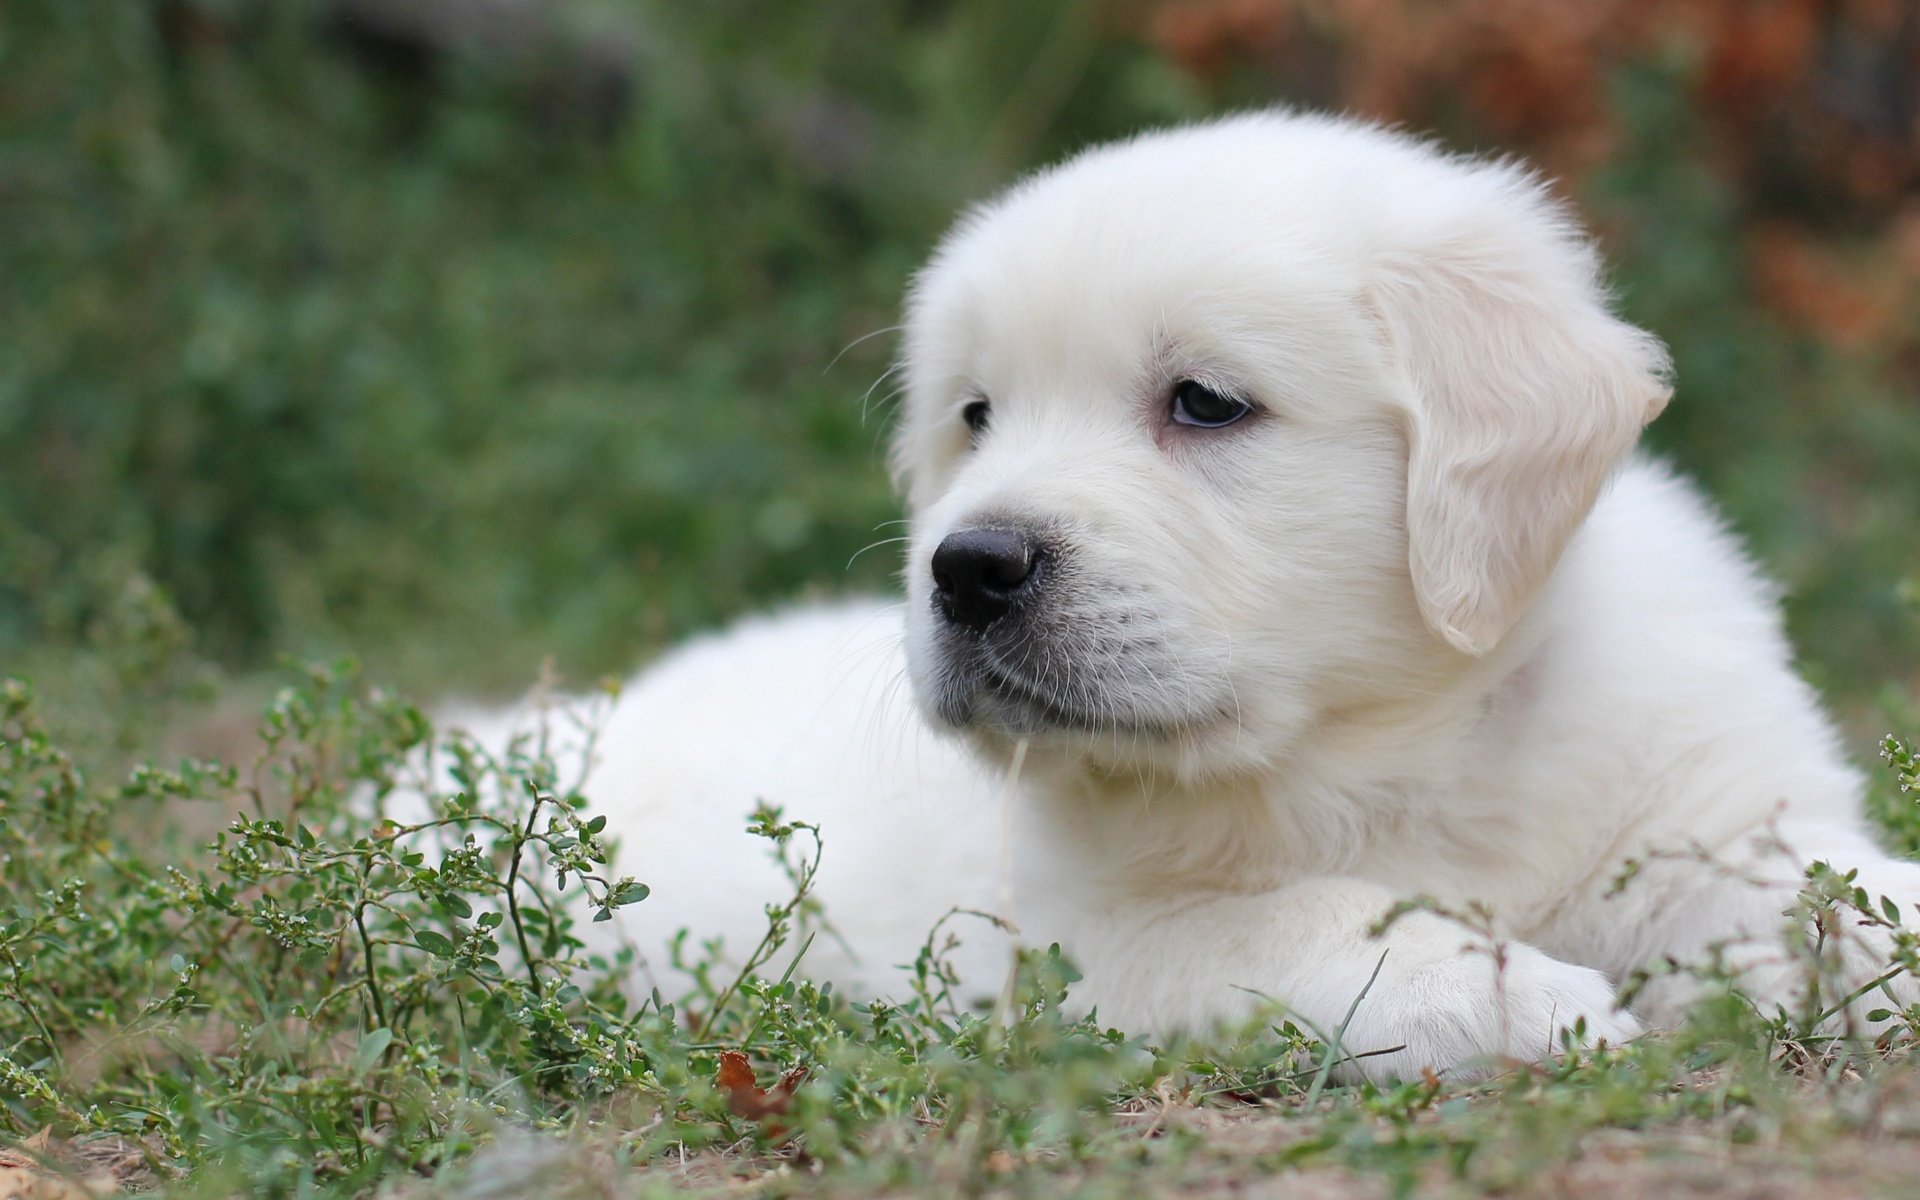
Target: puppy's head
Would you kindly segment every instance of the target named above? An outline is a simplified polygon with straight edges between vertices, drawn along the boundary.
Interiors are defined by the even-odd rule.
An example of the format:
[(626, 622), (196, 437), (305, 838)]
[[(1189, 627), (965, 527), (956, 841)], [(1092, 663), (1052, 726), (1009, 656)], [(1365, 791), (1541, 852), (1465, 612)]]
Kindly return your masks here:
[(1352, 123), (1274, 113), (1162, 133), (1095, 150), (1030, 179), (958, 223), (914, 285), (905, 336), (906, 398), (893, 456), (912, 513), (907, 573), (910, 670), (921, 705), (938, 720), (1002, 744), (1018, 736), (1111, 769), (1138, 767), (1202, 774), (1272, 762), (1328, 714), (1421, 687), (1493, 649), (1528, 609), (1610, 471), (1669, 395), (1660, 343), (1609, 314), (1591, 247), (1537, 181), (1512, 166), (1457, 160), (1412, 139)]

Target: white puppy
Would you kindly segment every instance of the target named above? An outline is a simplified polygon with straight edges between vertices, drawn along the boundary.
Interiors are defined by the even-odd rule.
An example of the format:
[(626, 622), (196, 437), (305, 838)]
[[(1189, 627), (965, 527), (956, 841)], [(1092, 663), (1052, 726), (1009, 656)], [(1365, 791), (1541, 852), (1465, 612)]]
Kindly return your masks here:
[[(638, 679), (613, 715), (589, 789), (654, 898), (623, 913), (649, 957), (680, 926), (750, 948), (780, 881), (740, 824), (760, 798), (825, 827), (820, 893), (846, 944), (820, 939), (805, 968), (867, 991), (884, 990), (948, 908), (1003, 909), (1031, 945), (1059, 941), (1085, 974), (1076, 995), (1108, 1022), (1139, 1031), (1203, 1027), (1269, 997), (1330, 1030), (1364, 992), (1344, 1042), (1374, 1076), (1541, 1055), (1575, 1019), (1616, 1042), (1640, 1028), (1613, 1000), (1625, 974), (1667, 956), (1698, 962), (1719, 946), (1763, 1001), (1789, 1003), (1799, 975), (1780, 962), (1783, 912), (1805, 860), (1860, 867), (1869, 892), (1920, 901), (1920, 868), (1886, 858), (1864, 832), (1855, 777), (1810, 689), (1794, 675), (1770, 591), (1694, 493), (1629, 451), (1669, 396), (1662, 345), (1610, 313), (1591, 246), (1538, 180), (1512, 165), (1458, 159), (1405, 136), (1346, 121), (1270, 113), (1147, 135), (1044, 170), (961, 220), (913, 286), (905, 335), (906, 390), (893, 459), (911, 510), (902, 649), (899, 607), (870, 604), (796, 612), (687, 647)], [(1502, 971), (1455, 922), (1423, 911), (1369, 932), (1398, 898), (1485, 904), (1507, 949)], [(994, 991), (1006, 951), (984, 923), (974, 934), (970, 983)], [(1691, 996), (1678, 976), (1643, 993), (1640, 1017), (1672, 1022)], [(1646, 861), (1623, 895), (1604, 895), (1626, 860)], [(1004, 768), (1020, 747), (1025, 769), (1011, 797)]]

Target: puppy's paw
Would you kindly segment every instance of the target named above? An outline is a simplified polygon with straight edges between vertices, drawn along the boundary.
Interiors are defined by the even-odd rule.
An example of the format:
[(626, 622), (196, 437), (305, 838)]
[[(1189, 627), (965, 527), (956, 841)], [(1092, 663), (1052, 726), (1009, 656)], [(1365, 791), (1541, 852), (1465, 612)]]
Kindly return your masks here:
[(1388, 992), (1364, 1001), (1345, 1039), (1351, 1058), (1349, 1073), (1376, 1080), (1414, 1077), (1429, 1069), (1452, 1079), (1485, 1078), (1517, 1062), (1537, 1062), (1561, 1051), (1565, 1033), (1577, 1030), (1583, 1043), (1619, 1045), (1644, 1031), (1636, 1017), (1616, 1005), (1614, 985), (1599, 971), (1562, 962), (1528, 946), (1511, 946), (1501, 968), (1486, 954), (1461, 954), (1415, 970)]
[(1505, 967), (1494, 984), (1494, 1004), (1503, 1044), (1500, 1053), (1505, 1059), (1535, 1062), (1560, 1052), (1563, 1047), (1562, 1031), (1579, 1031), (1582, 1045), (1618, 1045), (1640, 1035), (1645, 1029), (1634, 1015), (1617, 1005), (1615, 985), (1601, 972), (1561, 961), (1528, 946), (1513, 947)]

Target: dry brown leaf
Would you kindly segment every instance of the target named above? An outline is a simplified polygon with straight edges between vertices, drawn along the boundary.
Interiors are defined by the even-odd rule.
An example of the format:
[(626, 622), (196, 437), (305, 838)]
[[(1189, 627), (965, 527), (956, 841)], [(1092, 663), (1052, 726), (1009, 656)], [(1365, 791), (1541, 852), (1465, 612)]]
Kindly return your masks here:
[(115, 1189), (110, 1179), (79, 1181), (51, 1172), (43, 1165), (50, 1148), (50, 1130), (43, 1130), (28, 1139), (17, 1149), (0, 1146), (0, 1200), (93, 1200)]
[(736, 1116), (765, 1123), (769, 1117), (784, 1115), (790, 1107), (794, 1092), (807, 1076), (806, 1068), (795, 1068), (784, 1073), (770, 1090), (758, 1087), (754, 1071), (746, 1054), (739, 1051), (722, 1051), (714, 1084), (727, 1094), (729, 1112)]
[(110, 1148), (107, 1142), (94, 1142), (84, 1151), (66, 1144), (54, 1145), (51, 1128), (44, 1128), (15, 1147), (0, 1146), (0, 1200), (93, 1200), (122, 1194), (129, 1175), (121, 1166), (139, 1168), (138, 1155), (128, 1155), (120, 1165), (102, 1160), (99, 1151)]

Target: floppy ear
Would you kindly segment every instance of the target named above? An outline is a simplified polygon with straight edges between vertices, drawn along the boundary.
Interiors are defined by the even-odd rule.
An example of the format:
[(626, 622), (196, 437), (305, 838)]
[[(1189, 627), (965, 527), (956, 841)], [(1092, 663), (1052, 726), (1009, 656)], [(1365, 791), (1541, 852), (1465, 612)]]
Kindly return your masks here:
[(1455, 197), (1451, 212), (1435, 212), (1429, 196), (1416, 228), (1403, 229), (1399, 245), (1387, 253), (1370, 292), (1407, 389), (1408, 466), (1406, 512), (1412, 580), (1424, 621), (1457, 649), (1476, 656), (1491, 649), (1530, 606), (1615, 465), (1669, 398), (1667, 353), (1657, 338), (1612, 316), (1598, 277), (1597, 258), (1582, 234), (1534, 180), (1508, 167), (1481, 167), (1479, 196)]

